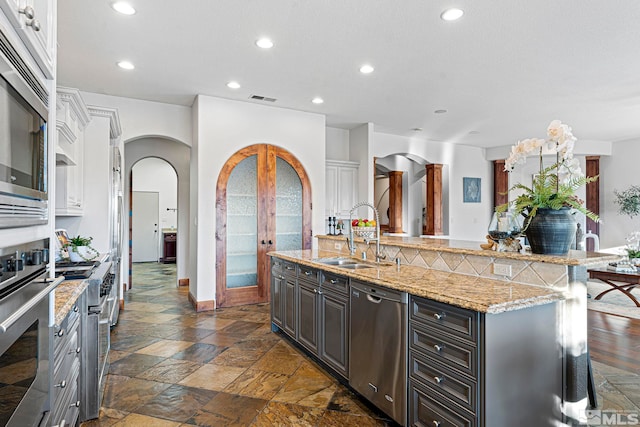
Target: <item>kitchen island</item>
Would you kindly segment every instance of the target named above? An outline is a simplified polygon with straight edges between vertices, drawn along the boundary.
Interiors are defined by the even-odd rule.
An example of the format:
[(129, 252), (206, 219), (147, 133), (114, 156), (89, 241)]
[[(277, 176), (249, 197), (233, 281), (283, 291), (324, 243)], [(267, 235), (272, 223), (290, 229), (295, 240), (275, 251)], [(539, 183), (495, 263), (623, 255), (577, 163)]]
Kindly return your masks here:
[[(559, 421), (576, 426), (584, 417), (587, 404), (586, 295), (586, 269), (618, 259), (615, 255), (571, 251), (567, 256), (548, 256), (525, 253), (508, 253), (481, 250), (478, 242), (398, 237), (382, 237), (380, 249), (386, 260), (372, 268), (348, 269), (321, 263), (321, 258), (350, 257), (344, 237), (318, 236), (318, 251), (292, 251), (271, 253), (272, 257), (292, 263), (299, 267), (314, 268), (329, 274), (339, 274), (351, 281), (357, 281), (405, 292), (410, 295), (409, 314), (409, 399), (408, 422), (424, 421), (439, 422), (440, 416), (456, 425), (496, 425), (519, 420), (496, 417), (496, 408), (509, 408), (512, 414), (526, 412), (505, 395), (521, 396), (527, 400), (527, 412), (537, 406), (537, 412), (543, 411), (546, 422), (531, 417), (530, 425), (551, 425)], [(443, 332), (445, 337), (456, 337), (451, 344), (456, 347), (464, 365), (466, 356), (477, 354), (480, 371), (453, 372), (459, 381), (448, 381), (458, 385), (432, 401), (430, 394), (435, 385), (429, 382), (427, 372), (433, 372), (432, 366), (419, 361), (423, 356), (432, 361), (434, 354), (424, 349), (440, 346), (435, 340), (434, 331)], [(441, 311), (427, 309), (428, 317), (420, 315), (420, 307), (451, 307), (453, 311), (462, 310), (460, 330), (479, 324), (479, 340), (443, 329), (442, 324), (424, 326), (419, 322), (432, 315), (441, 316)], [(375, 258), (375, 248), (356, 238), (356, 260)], [(501, 382), (490, 377), (503, 370), (504, 380), (515, 388), (508, 393)], [(294, 280), (286, 279), (289, 302), (295, 294)], [(530, 399), (537, 394), (555, 394), (553, 404), (547, 396), (533, 404)], [(282, 312), (288, 316), (289, 336), (295, 310)], [(523, 388), (535, 389), (538, 385), (541, 393), (520, 394)], [(558, 377), (545, 384), (540, 379), (546, 376)], [(399, 269), (392, 261), (397, 258), (402, 261)], [(298, 337), (304, 329), (298, 323)], [(557, 360), (561, 369), (556, 369)]]

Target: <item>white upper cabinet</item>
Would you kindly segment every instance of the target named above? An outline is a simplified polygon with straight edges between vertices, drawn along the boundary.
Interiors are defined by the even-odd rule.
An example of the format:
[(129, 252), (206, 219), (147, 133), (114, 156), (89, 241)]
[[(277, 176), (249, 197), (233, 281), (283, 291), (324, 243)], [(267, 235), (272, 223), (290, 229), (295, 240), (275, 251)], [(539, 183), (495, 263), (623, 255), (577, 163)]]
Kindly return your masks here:
[(57, 117), (56, 126), (56, 196), (55, 200), (56, 206), (56, 216), (82, 216), (84, 212), (84, 132), (90, 120), (89, 111), (77, 89), (58, 87), (57, 92), (56, 113)]
[(55, 6), (53, 0), (0, 0), (0, 7), (16, 30), (18, 34), (31, 54), (46, 78), (51, 79), (53, 78), (55, 52), (55, 36), (54, 32), (55, 26)]
[(335, 216), (339, 218), (348, 218), (350, 209), (358, 202), (358, 185), (359, 187), (358, 175), (359, 163), (350, 161), (326, 160), (326, 168), (325, 189), (326, 193), (325, 204), (325, 212), (326, 216)]

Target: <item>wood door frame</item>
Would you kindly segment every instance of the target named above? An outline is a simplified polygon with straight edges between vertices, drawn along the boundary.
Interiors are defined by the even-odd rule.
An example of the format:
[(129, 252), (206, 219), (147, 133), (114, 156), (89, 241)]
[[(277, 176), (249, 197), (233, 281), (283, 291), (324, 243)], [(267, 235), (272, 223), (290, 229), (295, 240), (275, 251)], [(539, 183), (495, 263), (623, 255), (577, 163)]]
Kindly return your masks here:
[[(302, 249), (310, 249), (312, 242), (311, 217), (311, 188), (308, 176), (303, 166), (291, 153), (284, 149), (276, 146), (265, 144), (257, 144), (240, 149), (229, 158), (222, 168), (218, 177), (216, 188), (216, 307), (221, 307), (256, 303), (270, 301), (270, 288), (269, 283), (262, 283), (262, 286), (251, 286), (233, 289), (230, 293), (226, 287), (227, 227), (227, 186), (230, 175), (233, 170), (242, 160), (253, 155), (257, 156), (257, 170), (267, 173), (257, 173), (258, 185), (258, 200), (257, 213), (264, 212), (266, 220), (258, 222), (257, 238), (258, 252), (257, 268), (258, 280), (268, 281), (270, 268), (267, 253), (276, 248), (275, 229), (276, 220), (275, 209), (269, 209), (275, 206), (275, 188), (276, 160), (278, 156), (288, 163), (297, 173), (302, 186)], [(268, 191), (260, 191), (261, 187)], [(259, 244), (263, 241), (268, 243)]]

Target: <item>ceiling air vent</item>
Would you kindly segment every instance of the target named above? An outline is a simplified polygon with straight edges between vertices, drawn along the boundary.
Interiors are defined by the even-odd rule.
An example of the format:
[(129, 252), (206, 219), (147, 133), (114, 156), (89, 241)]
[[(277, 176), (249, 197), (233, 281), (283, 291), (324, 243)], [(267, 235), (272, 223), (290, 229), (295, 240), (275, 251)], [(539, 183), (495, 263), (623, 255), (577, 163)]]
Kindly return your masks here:
[(251, 95), (249, 98), (249, 99), (267, 102), (275, 102), (276, 100), (277, 99), (258, 95), (257, 95)]

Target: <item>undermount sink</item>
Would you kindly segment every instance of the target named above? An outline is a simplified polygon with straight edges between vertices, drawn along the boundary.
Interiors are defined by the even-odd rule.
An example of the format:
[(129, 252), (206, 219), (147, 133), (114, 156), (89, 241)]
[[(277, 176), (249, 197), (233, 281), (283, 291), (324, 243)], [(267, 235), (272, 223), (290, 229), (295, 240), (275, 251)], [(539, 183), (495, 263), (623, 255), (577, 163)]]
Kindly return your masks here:
[(372, 265), (360, 263), (355, 260), (348, 258), (320, 258), (320, 259), (313, 260), (326, 265), (330, 265), (346, 269), (356, 269), (373, 268), (374, 266)]
[(371, 268), (375, 267), (373, 265), (357, 263), (350, 263), (352, 264), (348, 264), (338, 265), (339, 268), (350, 269), (360, 269)]
[(315, 261), (326, 265), (331, 265), (340, 266), (357, 264), (357, 261), (351, 260), (353, 259), (343, 258), (320, 258), (320, 259), (313, 260)]

